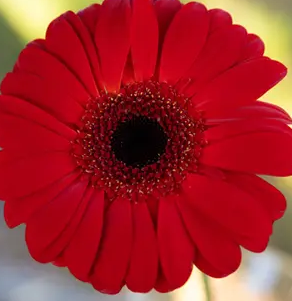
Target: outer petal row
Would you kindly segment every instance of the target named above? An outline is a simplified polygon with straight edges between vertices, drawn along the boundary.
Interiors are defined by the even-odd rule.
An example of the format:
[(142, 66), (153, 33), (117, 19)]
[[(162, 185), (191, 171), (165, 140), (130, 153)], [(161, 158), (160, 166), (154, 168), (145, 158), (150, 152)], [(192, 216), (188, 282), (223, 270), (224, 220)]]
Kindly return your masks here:
[[(132, 291), (146, 292), (155, 286), (158, 291), (169, 291), (183, 285), (190, 275), (193, 263), (203, 271), (214, 277), (223, 277), (235, 271), (240, 264), (241, 256), (239, 245), (256, 252), (263, 251), (267, 244), (274, 220), (281, 217), (285, 208), (285, 199), (282, 194), (264, 181), (256, 177), (231, 173), (226, 176), (227, 182), (221, 179), (212, 179), (198, 175), (189, 176), (183, 187), (183, 194), (176, 197), (168, 197), (159, 201), (157, 235), (145, 203), (131, 204), (126, 200), (118, 199), (104, 212), (104, 195), (88, 187), (86, 183), (77, 178), (79, 174), (73, 173), (45, 189), (35, 193), (27, 199), (16, 199), (7, 202), (5, 206), (5, 216), (9, 225), (14, 226), (20, 222), (27, 222), (27, 242), (32, 256), (37, 260), (43, 262), (62, 261), (79, 280), (92, 282), (98, 290), (109, 293), (117, 293), (125, 283)], [(158, 275), (158, 254), (161, 269)], [(57, 219), (50, 219), (57, 214), (61, 216)], [(76, 258), (82, 258), (82, 266), (79, 262)], [(269, 197), (267, 202), (265, 195)]]
[(139, 81), (150, 78), (158, 72), (160, 80), (175, 84), (180, 81), (179, 88), (188, 95), (193, 96), (193, 103), (197, 109), (207, 111), (216, 107), (242, 106), (256, 100), (286, 75), (286, 69), (282, 64), (262, 57), (264, 48), (262, 41), (256, 35), (248, 35), (242, 27), (233, 25), (230, 16), (222, 10), (208, 10), (202, 5), (194, 2), (181, 6), (177, 0), (170, 1), (166, 10), (163, 1), (159, 0), (152, 4), (150, 0), (120, 1), (106, 0), (101, 6), (94, 5), (76, 15), (71, 12), (66, 13), (51, 23), (47, 31), (46, 39), (30, 43), (20, 56), (14, 72), (6, 77), (1, 86), (1, 90), (3, 94), (19, 97), (31, 102), (55, 116), (61, 121), (69, 124), (76, 123), (82, 113), (82, 106), (86, 104), (88, 98), (98, 96), (100, 88), (112, 92), (118, 92), (127, 62), (130, 58), (130, 69), (134, 69), (135, 78)]

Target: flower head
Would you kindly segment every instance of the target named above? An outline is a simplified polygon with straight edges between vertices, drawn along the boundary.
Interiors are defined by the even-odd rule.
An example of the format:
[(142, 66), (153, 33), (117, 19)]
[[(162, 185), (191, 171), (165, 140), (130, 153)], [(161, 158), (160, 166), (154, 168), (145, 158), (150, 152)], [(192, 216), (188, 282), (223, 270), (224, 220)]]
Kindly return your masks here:
[(266, 249), (274, 221), (282, 217), (286, 207), (285, 197), (279, 191), (257, 175), (287, 176), (292, 174), (292, 132), (288, 125), (292, 120), (282, 108), (257, 100), (266, 92), (279, 82), (286, 74), (286, 68), (280, 63), (264, 56), (264, 44), (256, 35), (248, 33), (243, 27), (233, 24), (229, 13), (218, 9), (208, 10), (201, 4), (194, 2), (183, 5), (178, 0), (105, 0), (102, 5), (95, 4), (77, 13), (67, 12), (49, 24), (45, 39), (34, 40), (22, 51), (12, 72), (7, 74), (1, 85), (0, 114), (0, 196), (5, 202), (5, 220), (10, 228), (26, 223), (26, 240), (30, 253), (35, 260), (67, 267), (76, 278), (91, 283), (98, 291), (117, 294), (124, 285), (134, 292), (147, 292), (153, 288), (161, 292), (168, 292), (182, 286), (190, 276), (193, 265), (212, 277), (224, 277), (238, 269), (241, 259), (241, 246), (253, 252), (260, 252)]

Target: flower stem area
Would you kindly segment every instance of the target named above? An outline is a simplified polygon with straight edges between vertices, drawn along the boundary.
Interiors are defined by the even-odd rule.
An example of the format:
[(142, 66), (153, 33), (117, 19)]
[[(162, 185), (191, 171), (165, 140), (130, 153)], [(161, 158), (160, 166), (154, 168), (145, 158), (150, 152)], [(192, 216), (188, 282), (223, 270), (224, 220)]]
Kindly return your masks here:
[(202, 273), (202, 277), (204, 289), (205, 295), (205, 301), (213, 301), (211, 289), (210, 284), (209, 278), (206, 274)]

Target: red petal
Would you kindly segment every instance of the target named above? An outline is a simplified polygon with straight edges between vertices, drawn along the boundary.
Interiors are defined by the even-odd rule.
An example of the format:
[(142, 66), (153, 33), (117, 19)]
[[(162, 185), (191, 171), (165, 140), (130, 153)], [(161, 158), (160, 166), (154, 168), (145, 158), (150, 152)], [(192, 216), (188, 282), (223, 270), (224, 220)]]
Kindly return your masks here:
[[(204, 272), (210, 273), (210, 276), (224, 277), (236, 271), (240, 264), (241, 260), (241, 251), (239, 245), (235, 243), (232, 236), (212, 221), (212, 218), (199, 212), (190, 205), (186, 199), (182, 198), (178, 200), (178, 205), (180, 209), (183, 219), (191, 237), (197, 249), (198, 254), (202, 255), (195, 258), (194, 263)], [(208, 268), (208, 264), (215, 268), (216, 273), (215, 274)], [(203, 198), (200, 202), (204, 202)], [(207, 262), (207, 266), (205, 266), (205, 262)], [(218, 199), (217, 202), (222, 200)]]
[(158, 250), (156, 234), (154, 228), (147, 206), (145, 202), (140, 202), (136, 203), (132, 203), (133, 219), (133, 229), (134, 233), (133, 242), (133, 247), (131, 255), (130, 263), (126, 279), (126, 284), (131, 291), (144, 293), (148, 292), (153, 288), (156, 281), (158, 269)]
[(81, 222), (88, 207), (90, 201), (94, 192), (94, 188), (90, 187), (85, 192), (77, 207), (69, 221), (62, 232), (60, 228), (60, 232), (57, 238), (47, 247), (43, 250), (41, 254), (41, 259), (43, 263), (52, 262), (57, 259), (60, 263), (60, 258), (63, 258), (64, 263), (66, 262), (66, 267), (68, 264), (65, 260), (64, 255), (64, 251), (70, 243), (76, 232)]
[(270, 120), (276, 120), (280, 122), (288, 124), (292, 123), (292, 119), (289, 115), (285, 110), (278, 106), (260, 101), (256, 101), (247, 106), (242, 107), (234, 109), (234, 108), (220, 108), (218, 107), (213, 110), (208, 110), (205, 115), (206, 121), (208, 125), (239, 120), (260, 119), (263, 121), (267, 119)]
[(122, 80), (122, 84), (127, 85), (135, 82), (135, 78), (134, 71), (133, 62), (131, 53), (129, 53), (125, 67), (123, 73)]
[(59, 257), (53, 262), (51, 263), (54, 265), (58, 267), (66, 267), (66, 263), (64, 262), (64, 258), (61, 256)]
[(209, 36), (207, 41), (197, 60), (196, 60), (186, 76), (192, 80), (192, 84), (187, 89), (185, 93), (189, 95), (194, 95), (202, 86), (204, 84), (234, 65), (237, 62), (241, 55), (247, 39), (247, 32), (243, 27), (236, 25), (223, 27), (222, 29), (217, 30)]
[(159, 200), (153, 196), (149, 196), (146, 201), (147, 206), (152, 219), (152, 221), (156, 230), (157, 227), (158, 213), (159, 204)]
[(10, 115), (0, 113), (0, 145), (6, 150), (15, 150), (17, 151), (21, 149), (21, 154), (24, 155), (28, 153), (32, 153), (54, 151), (65, 151), (69, 152), (71, 148), (70, 142), (65, 138), (30, 121)]
[[(203, 258), (203, 254), (199, 253), (198, 253), (196, 257), (196, 261), (195, 264), (198, 269), (203, 273), (211, 277), (216, 278), (222, 278), (227, 276), (226, 272), (222, 271), (221, 271), (216, 268), (204, 257)], [(225, 270), (224, 268), (223, 270)]]
[(77, 14), (85, 25), (89, 31), (92, 37), (94, 37), (95, 32), (95, 28), (100, 15), (101, 5), (99, 4), (93, 4), (88, 7), (78, 12)]
[(90, 273), (92, 270), (99, 246), (102, 233), (104, 209), (104, 195), (103, 191), (95, 191), (93, 196), (91, 198), (82, 220), (71, 241), (64, 252), (64, 259), (71, 273), (78, 279), (85, 282), (89, 281)]
[(284, 215), (287, 205), (285, 197), (280, 191), (270, 184), (264, 180), (255, 175), (242, 174), (236, 173), (231, 173), (228, 176), (228, 181), (233, 183), (241, 189), (245, 191), (251, 195), (267, 210), (271, 217), (272, 221), (279, 219)]
[(79, 176), (80, 172), (75, 172), (68, 175), (48, 186), (25, 197), (20, 198), (16, 199), (11, 199), (5, 202), (4, 213), (5, 221), (9, 227), (13, 228), (21, 224), (26, 222), (32, 215), (49, 202), (55, 198), (63, 191), (69, 186), (70, 186), (75, 179)]
[[(38, 153), (27, 155), (29, 154), (24, 153), (23, 155), (21, 151), (20, 153), (19, 150), (8, 150), (4, 149), (0, 151), (0, 166), (12, 164), (17, 161), (25, 159), (29, 157), (32, 157), (36, 155), (43, 155), (41, 154), (36, 154)], [(42, 154), (47, 154), (47, 152), (46, 152)], [(54, 153), (53, 151), (52, 153)], [(56, 153), (58, 153), (57, 151)]]
[(237, 136), (244, 135), (252, 133), (265, 132), (279, 132), (286, 133), (292, 137), (292, 132), (290, 128), (285, 124), (276, 120), (252, 119), (248, 120), (242, 120), (230, 122), (227, 122), (217, 126), (215, 126), (205, 131), (204, 135), (209, 144), (215, 143), (215, 142)]
[(183, 6), (175, 16), (166, 34), (163, 46), (160, 68), (160, 81), (167, 81), (173, 84), (177, 82), (189, 69), (200, 52), (205, 43), (207, 37), (209, 22), (207, 10), (203, 5), (195, 2), (191, 2)]
[(287, 70), (285, 66), (278, 62), (266, 58), (262, 58), (244, 62), (232, 68), (216, 78), (204, 87), (193, 99), (194, 103), (197, 104), (197, 109), (206, 110), (215, 106), (221, 106), (226, 107), (231, 106), (235, 107), (249, 104), (260, 97), (278, 83), (282, 79), (286, 76)]
[(149, 79), (154, 75), (156, 65), (158, 48), (158, 24), (154, 9), (152, 3), (148, 0), (134, 0), (132, 6), (132, 22), (131, 26), (132, 28), (131, 35), (132, 33), (131, 52), (134, 67), (135, 77), (137, 81), (141, 81)]
[(167, 281), (161, 266), (161, 262), (159, 262), (158, 271), (158, 276), (154, 287), (157, 292), (162, 293), (167, 293), (172, 291), (176, 289), (176, 287), (175, 286), (171, 286)]
[(223, 10), (219, 9), (212, 9), (208, 11), (210, 20), (210, 27), (209, 31), (212, 32), (219, 29), (223, 28), (223, 27), (232, 25), (232, 19), (231, 15), (227, 12)]
[(1, 164), (0, 173), (0, 199), (4, 200), (23, 197), (33, 193), (49, 185), (68, 174), (76, 168), (75, 163), (71, 155), (64, 153), (46, 153), (16, 160), (13, 162), (5, 164)]
[(60, 61), (55, 57), (48, 52), (38, 46), (30, 45), (23, 50), (20, 55), (18, 59), (17, 63), (19, 70), (27, 72), (37, 76), (41, 78), (64, 94), (69, 94), (73, 99), (81, 104), (85, 104), (88, 100), (90, 96), (89, 95), (78, 78), (76, 78), (72, 72)]
[(161, 54), (163, 45), (168, 28), (177, 12), (181, 9), (183, 5), (177, 0), (167, 0), (169, 1), (161, 0), (156, 0), (158, 1), (154, 1), (154, 5), (153, 6), (157, 17), (159, 29), (159, 33), (158, 54), (156, 67), (155, 78), (159, 78), (159, 73), (161, 58)]
[(249, 34), (248, 37), (248, 42), (246, 46), (246, 48), (242, 56), (242, 60), (248, 60), (256, 58), (264, 56), (263, 55), (265, 50), (265, 46), (264, 43), (257, 35), (253, 34)]
[(194, 257), (194, 248), (188, 236), (175, 203), (176, 199), (175, 197), (160, 198), (158, 222), (158, 228), (157, 232), (158, 238), (159, 252), (162, 268), (168, 283), (175, 288), (181, 287), (188, 279), (191, 274)]
[(46, 39), (45, 44), (48, 51), (54, 55), (68, 67), (83, 84), (86, 88), (89, 93), (93, 96), (97, 96), (99, 94), (95, 83), (93, 75), (91, 71), (90, 62), (88, 58), (84, 47), (83, 42), (66, 19), (64, 15), (61, 15), (60, 17), (51, 22), (47, 30), (46, 35)]
[(101, 292), (109, 294), (115, 294), (119, 292), (124, 284), (125, 278), (130, 260), (133, 236), (131, 206), (129, 199), (116, 199), (110, 206), (105, 216), (103, 235), (100, 247), (94, 267), (93, 273), (91, 277), (91, 281), (94, 288)]
[(100, 17), (96, 25), (95, 38), (96, 46), (98, 50), (105, 89), (110, 92), (116, 92), (119, 90), (122, 77), (130, 47), (131, 12), (129, 0), (105, 0), (101, 6)]
[(176, 14), (182, 7), (182, 5), (180, 1), (176, 0), (167, 0), (169, 1), (161, 0), (156, 0), (154, 4), (154, 9), (156, 13), (158, 21), (159, 27), (159, 49), (161, 49), (167, 31), (173, 19)]
[(79, 121), (84, 112), (82, 107), (70, 96), (62, 92), (56, 87), (51, 86), (49, 82), (35, 75), (18, 71), (17, 73), (8, 73), (2, 82), (1, 87), (1, 93), (13, 96), (18, 97), (30, 102), (48, 112), (56, 117), (60, 120), (67, 123), (75, 123)]
[(46, 129), (50, 130), (58, 135), (66, 137), (67, 139), (74, 140), (76, 136), (76, 132), (49, 114), (45, 111), (22, 99), (10, 96), (2, 95), (0, 97), (0, 112), (8, 113), (14, 116), (20, 117), (26, 120), (33, 122), (37, 125), (44, 127)]
[(37, 39), (33, 40), (26, 45), (26, 47), (37, 47), (42, 49), (45, 50), (45, 39)]
[(82, 44), (85, 52), (88, 59), (89, 64), (91, 68), (91, 71), (94, 77), (96, 85), (100, 87), (101, 75), (100, 65), (99, 62), (95, 45), (91, 36), (88, 30), (79, 17), (75, 14), (71, 12), (66, 12), (63, 16), (72, 27)]
[(68, 225), (74, 214), (78, 208), (81, 202), (87, 187), (87, 182), (81, 182), (79, 178), (75, 182), (63, 191), (55, 198), (49, 202), (28, 220), (26, 230), (26, 242), (30, 253), (33, 258), (39, 262), (46, 263), (54, 260), (61, 253), (62, 249), (57, 250), (57, 252), (47, 252), (51, 250), (48, 248), (57, 240)]
[(271, 175), (278, 176), (287, 176), (292, 175), (292, 158), (291, 154), (292, 150), (292, 136), (285, 133), (271, 132), (260, 132), (258, 133), (252, 133), (245, 135), (237, 136), (211, 144), (204, 149), (201, 159), (201, 163), (212, 166), (224, 169), (250, 173)]
[[(32, 47), (39, 48), (45, 50), (45, 40), (43, 39), (36, 39), (31, 41), (26, 45), (25, 49), (26, 48)], [(13, 73), (19, 71), (19, 67), (17, 63), (17, 60), (14, 66), (12, 71)]]
[(254, 251), (260, 251), (267, 243), (272, 231), (272, 223), (266, 210), (249, 194), (235, 186), (228, 183), (228, 182), (194, 174), (190, 174), (187, 179), (183, 184), (184, 196), (185, 202), (188, 202), (195, 212), (198, 212), (213, 221), (214, 225), (225, 231), (226, 235), (244, 247)]

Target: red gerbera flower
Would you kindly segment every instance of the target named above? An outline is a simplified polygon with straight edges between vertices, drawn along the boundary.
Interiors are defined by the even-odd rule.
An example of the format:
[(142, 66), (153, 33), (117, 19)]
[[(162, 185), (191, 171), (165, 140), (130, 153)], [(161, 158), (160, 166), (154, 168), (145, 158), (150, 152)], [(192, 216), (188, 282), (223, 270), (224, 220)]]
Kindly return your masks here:
[(171, 291), (183, 285), (189, 277), (194, 263), (203, 272), (213, 277), (224, 277), (235, 271), (241, 262), (241, 246), (254, 252), (261, 252), (266, 248), (274, 221), (282, 217), (286, 206), (285, 197), (277, 190), (257, 175), (287, 176), (292, 174), (292, 132), (288, 125), (292, 120), (285, 111), (276, 106), (256, 100), (286, 76), (286, 68), (280, 63), (263, 56), (264, 44), (256, 35), (248, 34), (243, 27), (233, 24), (229, 14), (221, 10), (208, 10), (201, 4), (194, 2), (184, 5), (176, 0), (105, 0), (102, 5), (95, 4), (76, 14), (67, 11), (49, 25), (45, 39), (34, 40), (21, 52), (14, 70), (6, 76), (1, 85), (0, 108), (0, 145), (4, 148), (0, 155), (0, 197), (5, 200), (5, 218), (9, 228), (26, 223), (26, 241), (32, 257), (39, 262), (66, 266), (77, 279), (91, 283), (100, 292), (118, 293), (125, 284), (131, 291), (146, 292), (153, 288), (161, 292)]

